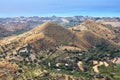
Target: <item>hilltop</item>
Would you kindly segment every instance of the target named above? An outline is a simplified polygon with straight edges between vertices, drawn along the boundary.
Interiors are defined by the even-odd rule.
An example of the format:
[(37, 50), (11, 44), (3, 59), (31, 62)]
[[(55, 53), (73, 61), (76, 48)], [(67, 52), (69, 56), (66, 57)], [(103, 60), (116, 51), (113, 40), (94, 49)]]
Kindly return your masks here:
[[(119, 39), (120, 41), (119, 37), (118, 33), (119, 35), (119, 29), (115, 28), (111, 26), (110, 28), (109, 25), (104, 25), (98, 22), (92, 20), (88, 20), (84, 22), (79, 25), (76, 26), (71, 28), (70, 29), (77, 33), (78, 33), (78, 35), (83, 33), (82, 39), (85, 39), (89, 41), (90, 40), (94, 42), (99, 42), (100, 38), (101, 39), (105, 40), (103, 42), (117, 46), (120, 46), (120, 44)], [(91, 34), (91, 38), (90, 36)]]

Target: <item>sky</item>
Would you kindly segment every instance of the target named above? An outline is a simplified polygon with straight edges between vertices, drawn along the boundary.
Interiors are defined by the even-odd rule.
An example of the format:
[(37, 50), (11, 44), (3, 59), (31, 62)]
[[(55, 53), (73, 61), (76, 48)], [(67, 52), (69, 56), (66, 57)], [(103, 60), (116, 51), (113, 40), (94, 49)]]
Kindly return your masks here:
[(0, 0), (0, 17), (12, 17), (29, 16), (54, 16), (52, 15), (59, 16), (80, 16), (78, 15), (85, 16), (95, 16), (102, 17), (100, 16), (109, 17), (120, 17), (120, 0)]

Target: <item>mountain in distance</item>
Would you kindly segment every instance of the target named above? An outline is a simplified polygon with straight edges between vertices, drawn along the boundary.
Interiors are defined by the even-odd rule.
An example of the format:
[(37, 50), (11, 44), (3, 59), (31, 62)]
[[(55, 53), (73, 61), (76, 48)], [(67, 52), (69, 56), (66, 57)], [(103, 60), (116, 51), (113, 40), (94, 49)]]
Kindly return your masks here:
[(119, 21), (114, 19), (112, 20), (106, 20), (103, 19), (95, 21), (97, 22), (105, 25), (109, 25), (110, 27), (110, 25), (114, 27), (120, 27), (120, 22)]
[(28, 31), (33, 28), (36, 27), (36, 26), (48, 21), (51, 22), (56, 23), (64, 27), (71, 27), (75, 25), (83, 22), (87, 20), (88, 19), (94, 20), (94, 21), (102, 23), (100, 24), (109, 25), (110, 28), (110, 25), (114, 27), (119, 27), (120, 22), (120, 18), (118, 17), (111, 17), (113, 18), (107, 17), (93, 17), (83, 16), (79, 16), (63, 17), (58, 17), (54, 16), (50, 17), (41, 17), (35, 16), (33, 17), (22, 17), (6, 18), (0, 18), (0, 24), (4, 25), (4, 29), (5, 28), (11, 32), (12, 32), (12, 35), (16, 35), (21, 34), (27, 31)]

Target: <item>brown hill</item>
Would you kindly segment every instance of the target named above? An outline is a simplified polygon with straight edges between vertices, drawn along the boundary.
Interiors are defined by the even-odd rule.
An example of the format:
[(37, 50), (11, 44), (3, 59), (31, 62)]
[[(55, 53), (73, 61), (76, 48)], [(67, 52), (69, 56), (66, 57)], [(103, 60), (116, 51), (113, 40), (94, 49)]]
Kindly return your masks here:
[(7, 46), (7, 48), (5, 47), (5, 50), (3, 51), (14, 49), (16, 49), (14, 48), (18, 49), (24, 45), (26, 44), (30, 44), (33, 45), (36, 50), (54, 49), (59, 46), (72, 44), (77, 45), (79, 48), (86, 49), (82, 46), (86, 45), (82, 40), (78, 39), (78, 37), (73, 33), (67, 29), (64, 28), (56, 24), (48, 22), (45, 23), (33, 29), (32, 30), (20, 35), (16, 36), (8, 37), (9, 38), (4, 38), (4, 39), (0, 41), (0, 44), (1, 46)]
[(0, 24), (0, 37), (3, 37), (11, 35), (11, 32), (4, 27), (4, 26)]
[(31, 29), (31, 28), (28, 27), (29, 25), (22, 23), (18, 23), (16, 24), (12, 24), (8, 26), (10, 27), (5, 27), (10, 31), (14, 33), (12, 34), (20, 34)]
[(32, 44), (30, 45), (34, 46), (35, 50), (36, 50), (40, 51), (38, 50), (54, 49), (59, 46), (72, 46), (77, 47), (81, 49), (86, 49), (92, 47), (97, 44), (104, 43), (108, 43), (118, 45), (111, 39), (114, 39), (116, 36), (110, 29), (102, 25), (90, 20), (86, 20), (88, 21), (81, 23), (83, 24), (78, 25), (78, 26), (67, 29), (60, 26), (56, 24), (48, 22), (45, 23), (27, 32), (17, 36), (7, 37), (9, 38), (4, 38), (4, 39), (0, 41), (0, 45), (5, 48), (4, 49), (0, 49), (0, 53), (2, 51), (8, 51), (14, 49), (16, 49), (14, 50), (21, 48), (23, 45), (28, 44)]
[[(31, 31), (37, 34), (40, 34), (45, 37), (42, 38), (34, 41), (31, 43), (34, 44), (38, 49), (41, 45), (41, 48), (46, 49), (46, 48), (50, 48), (60, 45), (64, 44), (62, 45), (66, 45), (72, 42), (74, 42), (75, 38), (76, 39), (78, 38), (72, 33), (68, 30), (56, 24), (48, 22), (45, 23), (37, 27), (32, 30)], [(39, 36), (35, 38), (41, 38)], [(38, 45), (39, 43), (39, 47)]]
[(90, 20), (85, 21), (87, 22), (82, 23), (82, 25), (86, 26), (89, 30), (104, 38), (108, 39), (112, 39), (115, 38), (115, 34), (109, 29), (102, 25)]
[(84, 22), (79, 25), (72, 28), (71, 30), (75, 32), (77, 33), (75, 34), (81, 35), (82, 34), (81, 38), (85, 40), (90, 43), (97, 44), (101, 42), (101, 38), (102, 39), (104, 43), (104, 40), (106, 44), (107, 43), (115, 45), (120, 46), (120, 44), (117, 43), (113, 40), (116, 40), (117, 36), (118, 37), (114, 31), (114, 30), (110, 28), (106, 25), (103, 25), (92, 20), (88, 20)]

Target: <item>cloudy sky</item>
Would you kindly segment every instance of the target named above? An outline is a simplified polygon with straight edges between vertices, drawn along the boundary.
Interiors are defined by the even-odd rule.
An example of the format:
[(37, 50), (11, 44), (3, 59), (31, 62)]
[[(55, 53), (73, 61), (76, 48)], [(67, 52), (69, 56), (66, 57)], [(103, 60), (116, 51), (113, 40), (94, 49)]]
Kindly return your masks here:
[(50, 16), (54, 15), (59, 16), (73, 16), (77, 15), (90, 16), (108, 16), (112, 17), (116, 16), (120, 16), (120, 0), (0, 0), (0, 17), (7, 17), (24, 16)]

